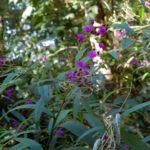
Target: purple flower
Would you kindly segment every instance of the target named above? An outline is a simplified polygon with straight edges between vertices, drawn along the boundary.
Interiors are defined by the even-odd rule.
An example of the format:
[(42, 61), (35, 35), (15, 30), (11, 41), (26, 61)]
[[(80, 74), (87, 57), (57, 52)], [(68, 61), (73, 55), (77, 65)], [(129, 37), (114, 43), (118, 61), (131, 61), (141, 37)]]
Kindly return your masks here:
[(3, 64), (4, 61), (3, 58), (0, 58), (0, 64)]
[(89, 80), (88, 82), (90, 85), (93, 84), (92, 80)]
[(91, 32), (92, 30), (92, 26), (88, 24), (84, 26), (84, 31), (87, 32)]
[(96, 57), (96, 52), (93, 50), (92, 50), (88, 52), (88, 56), (89, 58), (93, 58)]
[(135, 60), (134, 59), (131, 63), (132, 65), (136, 65), (137, 61)]
[(61, 58), (60, 57), (59, 62), (65, 62), (66, 60), (66, 58)]
[(104, 35), (106, 32), (106, 28), (104, 26), (100, 26), (98, 32), (98, 34)]
[(15, 121), (12, 123), (14, 127), (18, 127), (20, 125)]
[(20, 133), (22, 131), (18, 130), (17, 133)]
[(10, 101), (11, 94), (14, 90), (14, 88), (11, 88), (7, 90), (7, 95)]
[(77, 36), (78, 40), (79, 40), (83, 41), (85, 38), (86, 37), (82, 34), (78, 34)]
[(109, 139), (108, 138), (108, 135), (106, 133), (103, 138), (105, 140)]
[(124, 144), (124, 148), (127, 149), (130, 147), (126, 144), (125, 146)]
[(43, 60), (46, 61), (48, 59), (45, 57), (43, 57)]
[(23, 125), (18, 129), (22, 130), (24, 127), (24, 125)]
[(93, 18), (90, 20), (92, 25), (93, 23), (94, 25), (95, 20)]
[(100, 49), (101, 48), (105, 47), (104, 46), (104, 45), (101, 41), (99, 44)]
[(84, 75), (89, 75), (89, 72), (86, 70), (85, 69)]
[(121, 54), (119, 53), (117, 53), (117, 55), (119, 58)]
[(150, 5), (150, 2), (149, 1), (145, 1), (145, 5), (148, 6)]
[(121, 36), (121, 32), (120, 31), (116, 31), (116, 36), (119, 37)]
[(64, 137), (64, 134), (62, 130), (60, 128), (59, 130), (55, 130), (55, 134), (63, 135)]
[(73, 71), (71, 72), (67, 72), (66, 76), (68, 77), (72, 77), (74, 73)]
[(83, 60), (79, 60), (78, 62), (77, 60), (77, 67), (82, 68), (84, 68), (86, 66), (84, 61)]
[(26, 103), (28, 104), (32, 104), (34, 103), (30, 100)]

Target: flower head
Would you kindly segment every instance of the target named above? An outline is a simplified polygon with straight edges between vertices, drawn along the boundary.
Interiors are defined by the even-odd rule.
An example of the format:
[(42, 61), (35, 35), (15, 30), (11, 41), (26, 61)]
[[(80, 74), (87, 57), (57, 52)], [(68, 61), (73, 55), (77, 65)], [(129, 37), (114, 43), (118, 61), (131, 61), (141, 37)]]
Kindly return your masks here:
[(85, 69), (84, 75), (89, 75), (90, 73), (86, 70)]
[(137, 61), (135, 60), (134, 59), (131, 63), (132, 65), (136, 65)]
[(121, 36), (121, 32), (119, 31), (120, 30), (116, 31), (116, 36), (119, 37)]
[(94, 25), (95, 19), (91, 18), (93, 19), (90, 20), (92, 25), (93, 23)]
[(66, 60), (66, 58), (61, 58), (60, 57), (59, 62), (65, 62)]
[(15, 121), (12, 123), (14, 127), (18, 127), (20, 125)]
[(106, 133), (103, 138), (105, 140), (109, 139), (108, 138), (108, 135)]
[(93, 50), (92, 50), (88, 52), (88, 56), (89, 58), (93, 58), (96, 57), (96, 52)]
[(63, 135), (64, 137), (64, 134), (62, 130), (60, 128), (59, 130), (55, 130), (55, 134)]
[(117, 53), (117, 55), (119, 58), (121, 54), (119, 53)]
[(84, 68), (86, 66), (84, 61), (82, 60), (78, 60), (77, 63), (77, 67), (82, 68)]
[(149, 1), (145, 1), (145, 5), (148, 6), (150, 6), (150, 2)]
[(18, 129), (22, 130), (24, 127), (24, 125), (23, 125)]
[(74, 73), (72, 70), (71, 72), (67, 72), (66, 76), (68, 77), (72, 77)]
[(88, 82), (90, 85), (93, 84), (92, 80), (89, 80)]
[(26, 103), (28, 104), (32, 104), (34, 103), (30, 100)]
[(100, 26), (98, 32), (98, 34), (104, 35), (106, 32), (106, 28), (104, 26)]
[(78, 40), (83, 41), (85, 38), (86, 37), (82, 34), (78, 34), (77, 36)]
[(92, 30), (92, 26), (88, 24), (87, 23), (84, 27), (84, 31), (87, 32), (91, 32)]
[(104, 46), (104, 45), (101, 41), (99, 44), (100, 49), (101, 48), (105, 47)]
[(127, 149), (130, 147), (126, 144), (125, 146), (124, 144), (124, 148)]
[(3, 58), (0, 58), (0, 64), (3, 64), (4, 61)]

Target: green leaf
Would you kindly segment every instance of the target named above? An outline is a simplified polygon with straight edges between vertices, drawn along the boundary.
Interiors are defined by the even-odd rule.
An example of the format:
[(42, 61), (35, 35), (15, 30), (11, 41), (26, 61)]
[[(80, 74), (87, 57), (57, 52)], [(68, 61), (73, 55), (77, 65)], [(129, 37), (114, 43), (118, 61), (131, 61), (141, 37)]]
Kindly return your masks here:
[(80, 95), (76, 95), (73, 102), (73, 116), (75, 120), (76, 117), (78, 112), (80, 111), (81, 107), (81, 100)]
[(134, 30), (130, 28), (127, 24), (116, 24), (109, 26), (112, 27), (117, 27), (122, 29), (126, 29), (126, 31), (128, 31), (131, 35), (135, 36), (135, 34)]
[(38, 86), (38, 90), (42, 98), (41, 99), (46, 103), (50, 102), (49, 101), (52, 97), (52, 92), (51, 85), (44, 85), (39, 87)]
[(48, 134), (51, 135), (52, 133), (51, 132), (53, 127), (54, 119), (55, 118), (51, 118), (49, 122), (48, 129)]
[(146, 92), (144, 91), (150, 90), (150, 86), (146, 87), (145, 87), (139, 92), (141, 93)]
[(89, 134), (90, 134), (94, 132), (99, 132), (103, 134), (104, 132), (103, 133), (104, 129), (105, 128), (101, 127), (97, 126), (97, 127), (92, 128), (88, 130), (84, 133), (77, 139), (77, 143), (81, 141), (83, 138)]
[(59, 115), (56, 121), (55, 126), (56, 128), (57, 126), (67, 115), (71, 110), (62, 110)]
[(21, 70), (15, 70), (15, 72), (9, 73), (3, 82), (3, 84), (1, 86), (0, 90), (0, 94), (9, 86), (13, 83), (13, 79), (17, 76), (19, 76), (19, 72), (20, 74)]
[(63, 19), (68, 19), (66, 20), (70, 19), (73, 19), (75, 17), (74, 13), (70, 13), (66, 15)]
[(118, 61), (119, 60), (118, 53), (113, 51), (112, 52), (108, 52), (108, 54), (112, 56), (112, 57)]
[(40, 144), (35, 141), (28, 138), (15, 138), (15, 140), (23, 144), (23, 145), (27, 145), (29, 147), (33, 150), (43, 150), (43, 149)]
[(149, 150), (148, 146), (143, 142), (142, 141), (140, 138), (135, 135), (128, 132), (122, 129), (121, 128), (121, 133), (123, 142), (129, 145), (129, 147), (133, 150)]
[(131, 44), (132, 43), (131, 39), (124, 38), (122, 41), (122, 48), (124, 49), (128, 48)]
[(24, 121), (25, 119), (25, 117), (20, 113), (16, 111), (12, 111), (11, 113), (17, 118), (21, 121)]
[[(26, 104), (28, 105), (24, 105), (18, 106), (10, 110), (2, 116), (1, 115), (0, 120), (4, 118), (7, 114), (15, 110), (22, 109), (35, 109), (36, 108), (36, 104)], [(49, 110), (44, 107), (42, 110), (42, 112), (43, 112), (49, 115), (49, 116), (53, 116), (53, 115)]]
[(142, 141), (145, 142), (145, 143), (150, 141), (150, 136), (145, 137)]
[(10, 150), (22, 150), (28, 146), (21, 143), (18, 144), (17, 144), (9, 149)]
[(150, 102), (144, 102), (144, 103), (137, 105), (125, 111), (121, 116), (123, 117), (129, 114), (130, 113), (131, 113), (140, 109), (149, 105), (150, 105)]
[[(6, 137), (1, 140), (0, 139), (0, 144), (5, 142), (11, 139), (20, 135), (22, 135), (30, 133), (36, 133), (36, 130), (29, 130), (18, 133), (13, 133), (15, 132), (11, 130), (11, 131), (8, 132), (11, 133), (12, 135), (9, 134), (9, 136)], [(5, 134), (5, 133), (2, 135), (3, 137)], [(8, 133), (7, 131), (6, 133), (7, 135)]]
[(76, 62), (81, 59), (81, 58), (87, 49), (88, 48), (86, 48), (82, 50), (76, 55), (75, 60)]
[(90, 114), (86, 113), (82, 115), (84, 116), (84, 117), (89, 123), (92, 127), (98, 127), (96, 126), (103, 128), (104, 131), (104, 125), (103, 124), (98, 117), (94, 115), (94, 116)]
[[(75, 135), (79, 137), (80, 136), (85, 133), (88, 129), (82, 124), (78, 121), (76, 120), (69, 120), (65, 122), (66, 123), (61, 124), (61, 128), (62, 127), (68, 130), (74, 134)], [(95, 139), (91, 137), (93, 136), (90, 135), (85, 137), (84, 136), (83, 141), (87, 142), (90, 146), (93, 146)]]
[(142, 23), (144, 19), (144, 7), (141, 7), (139, 10), (140, 22)]
[(60, 73), (56, 78), (56, 80), (60, 80), (58, 81), (64, 80), (66, 76), (66, 72), (62, 72), (64, 73)]
[(83, 108), (87, 110), (88, 113), (94, 116), (96, 116), (94, 112), (90, 106), (89, 105), (87, 101), (82, 101)]
[(36, 107), (34, 113), (35, 122), (38, 122), (40, 119), (42, 112), (42, 111), (44, 107), (44, 102), (42, 98), (36, 103)]

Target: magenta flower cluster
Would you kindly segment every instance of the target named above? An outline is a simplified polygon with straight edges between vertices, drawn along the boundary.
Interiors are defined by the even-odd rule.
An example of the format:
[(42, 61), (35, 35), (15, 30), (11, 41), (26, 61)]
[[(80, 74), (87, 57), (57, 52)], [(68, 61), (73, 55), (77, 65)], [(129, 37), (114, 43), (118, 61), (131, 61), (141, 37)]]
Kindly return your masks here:
[(143, 66), (150, 66), (150, 62), (146, 60), (143, 60), (140, 65)]
[(100, 49), (101, 48), (105, 47), (104, 46), (104, 45), (101, 41), (99, 44)]
[(82, 34), (78, 34), (77, 37), (79, 41), (83, 41), (85, 38), (86, 37)]
[[(66, 73), (66, 76), (68, 80), (70, 80), (78, 85), (78, 87), (85, 87), (86, 89), (84, 90), (84, 94), (91, 91), (91, 88), (93, 88), (93, 83), (92, 78), (93, 74), (89, 74), (91, 73), (87, 70), (91, 68), (91, 66), (90, 65), (86, 65), (84, 61), (82, 60), (78, 60), (77, 63), (77, 70), (69, 72)], [(88, 97), (81, 96), (82, 99), (86, 99)]]
[(107, 140), (108, 139), (108, 135), (106, 133), (103, 138), (103, 140)]
[(64, 137), (64, 134), (62, 130), (60, 128), (59, 130), (55, 130), (55, 134), (63, 135)]
[[(19, 127), (19, 123), (15, 121), (12, 123), (14, 127)], [(18, 133), (22, 132), (20, 131), (25, 127), (23, 125), (22, 125), (17, 132)]]
[(3, 58), (0, 58), (0, 64), (1, 66), (4, 62)]
[(92, 50), (88, 52), (88, 56), (89, 58), (93, 58), (96, 57), (96, 52), (93, 50)]
[(88, 24), (87, 23), (84, 27), (84, 31), (87, 32), (91, 32), (92, 30), (92, 26)]
[(90, 20), (91, 24), (94, 24), (95, 20), (96, 19), (91, 18), (93, 19)]
[(42, 57), (41, 59), (40, 57), (40, 61), (44, 62), (48, 59), (46, 57)]
[(126, 143), (124, 146), (125, 149), (128, 149), (129, 147)]
[(28, 100), (27, 104), (33, 104), (32, 100)]
[(104, 26), (100, 26), (98, 32), (97, 32), (99, 36), (100, 34), (103, 35), (106, 33), (106, 28)]
[(58, 130), (54, 130), (56, 131), (54, 133), (59, 135), (63, 135), (64, 137), (64, 132), (62, 131), (60, 126), (58, 126)]
[(12, 93), (14, 90), (14, 88), (11, 88), (7, 90), (8, 101), (9, 99), (10, 101)]
[(59, 62), (65, 62), (66, 60), (66, 58), (61, 58), (60, 57)]
[[(94, 24), (95, 20), (92, 18), (90, 21), (92, 25), (89, 25), (91, 24), (86, 24), (83, 28), (85, 32), (90, 33), (97, 35), (104, 35), (106, 32), (106, 28), (104, 26), (100, 26), (98, 31), (96, 34), (96, 30), (95, 32), (93, 26), (91, 26)], [(85, 38), (84, 34), (78, 34), (76, 35), (79, 41), (83, 41)]]

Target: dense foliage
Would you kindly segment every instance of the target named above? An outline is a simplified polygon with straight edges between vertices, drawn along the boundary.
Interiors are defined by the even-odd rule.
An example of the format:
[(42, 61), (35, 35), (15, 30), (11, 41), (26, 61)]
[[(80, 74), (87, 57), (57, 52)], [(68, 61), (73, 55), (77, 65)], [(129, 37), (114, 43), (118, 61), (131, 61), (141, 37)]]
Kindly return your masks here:
[(2, 0), (0, 3), (0, 122), (0, 148), (4, 149), (15, 150), (73, 150), (150, 150), (150, 41), (150, 1), (142, 0), (116, 0), (30, 0)]

